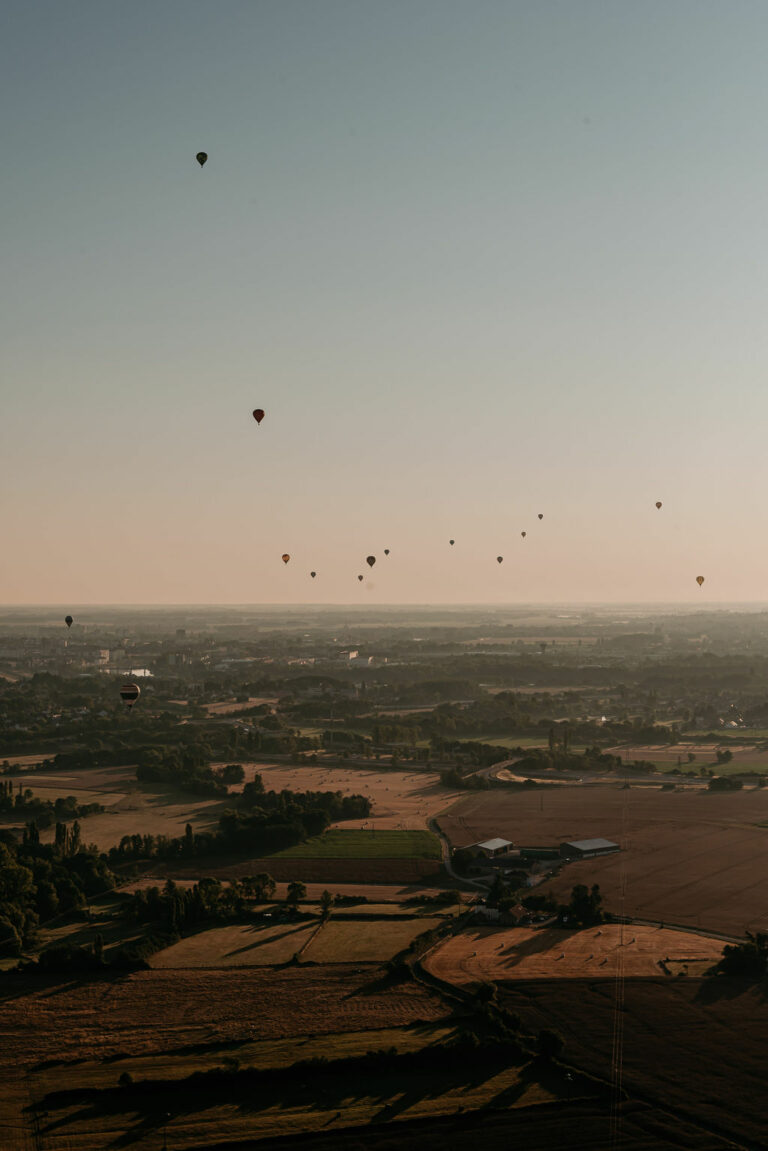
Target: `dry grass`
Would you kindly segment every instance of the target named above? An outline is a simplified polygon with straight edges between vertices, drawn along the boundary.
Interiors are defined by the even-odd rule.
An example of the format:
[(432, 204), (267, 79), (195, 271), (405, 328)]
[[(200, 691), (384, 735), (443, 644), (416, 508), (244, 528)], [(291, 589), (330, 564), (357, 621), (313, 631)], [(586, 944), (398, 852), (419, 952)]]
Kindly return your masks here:
[(190, 936), (154, 955), (149, 962), (154, 969), (191, 968), (217, 968), (267, 966), (285, 963), (307, 943), (318, 924), (303, 922), (293, 924), (284, 923), (267, 926), (241, 925), (215, 928)]
[(443, 923), (443, 919), (426, 917), (421, 919), (370, 922), (358, 921), (336, 921), (332, 919), (324, 925), (308, 946), (301, 958), (319, 963), (380, 962), (390, 958), (407, 946), (418, 935)]
[(709, 968), (722, 956), (723, 941), (693, 933), (631, 925), (606, 924), (601, 927), (572, 932), (560, 929), (511, 928), (498, 930), (486, 928), (469, 929), (442, 942), (427, 958), (426, 967), (435, 975), (451, 983), (468, 984), (485, 980), (496, 982), (501, 980), (613, 978), (620, 972), (626, 977), (653, 977), (665, 975), (663, 961), (671, 959), (670, 974), (690, 963), (690, 975)]

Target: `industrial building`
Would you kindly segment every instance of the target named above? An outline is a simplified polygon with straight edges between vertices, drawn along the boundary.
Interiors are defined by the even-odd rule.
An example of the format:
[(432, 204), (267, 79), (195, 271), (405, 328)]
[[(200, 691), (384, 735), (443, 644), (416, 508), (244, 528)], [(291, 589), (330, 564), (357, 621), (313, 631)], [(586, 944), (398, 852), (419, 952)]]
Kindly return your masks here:
[(592, 838), (583, 840), (561, 843), (559, 848), (560, 856), (564, 858), (574, 860), (591, 858), (620, 851), (620, 845), (603, 838)]
[(489, 859), (505, 854), (513, 848), (514, 844), (510, 841), (497, 837), (484, 842), (472, 845), (470, 849), (474, 854), (481, 855)]

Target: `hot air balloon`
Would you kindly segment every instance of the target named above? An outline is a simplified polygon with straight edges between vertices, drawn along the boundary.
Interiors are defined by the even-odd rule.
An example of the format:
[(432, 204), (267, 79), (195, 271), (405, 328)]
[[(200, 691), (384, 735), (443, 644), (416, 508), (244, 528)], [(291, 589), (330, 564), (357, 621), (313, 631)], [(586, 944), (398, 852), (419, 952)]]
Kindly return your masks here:
[(310, 574), (312, 579), (316, 578), (316, 574), (318, 574), (314, 571), (311, 571)]
[(372, 555), (366, 556), (366, 563), (372, 568), (376, 561), (376, 557)]
[(696, 581), (700, 587), (701, 587), (704, 581), (705, 577), (701, 576), (696, 576)]
[(201, 167), (203, 167), (207, 161), (208, 157), (207, 153), (203, 152), (199, 152), (196, 154), (196, 158)]
[(657, 509), (661, 509), (663, 505), (662, 506), (662, 501), (656, 501), (656, 503), (655, 505)]
[(265, 415), (265, 413), (263, 409), (258, 408), (253, 411), (253, 417), (256, 421), (258, 425), (261, 423)]
[(503, 557), (501, 556), (497, 556), (497, 561), (500, 565), (503, 561)]
[(67, 627), (71, 628), (73, 622), (73, 618), (71, 615), (67, 615), (64, 621)]
[(364, 577), (362, 576), (364, 575), (360, 574), (357, 577), (358, 581), (360, 581), (362, 582)]
[(284, 553), (281, 558), (285, 565), (289, 562), (290, 558), (290, 554), (286, 553)]
[(135, 682), (127, 682), (122, 685), (120, 689), (120, 698), (130, 710), (140, 696), (140, 688)]
[(455, 540), (451, 539), (449, 542), (450, 546), (454, 546), (455, 542)]
[(384, 553), (386, 557), (387, 556), (390, 554), (390, 549), (386, 548), (388, 549), (384, 549)]
[(526, 538), (527, 533), (524, 531), (521, 532), (521, 537), (524, 538)]
[(543, 520), (543, 513), (539, 513), (538, 515), (538, 519), (541, 520)]

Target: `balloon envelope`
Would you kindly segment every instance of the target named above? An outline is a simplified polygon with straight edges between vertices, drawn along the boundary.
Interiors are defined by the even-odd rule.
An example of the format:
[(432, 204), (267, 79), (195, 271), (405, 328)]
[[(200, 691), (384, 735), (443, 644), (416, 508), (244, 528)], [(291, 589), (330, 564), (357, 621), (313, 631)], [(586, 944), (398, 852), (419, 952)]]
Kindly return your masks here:
[(364, 577), (362, 576), (364, 575), (360, 574), (357, 577), (358, 581), (362, 581)]
[(500, 565), (503, 561), (503, 557), (501, 556), (497, 556), (497, 561)]
[(312, 579), (316, 578), (316, 574), (318, 574), (314, 571), (311, 571), (310, 574)]
[(73, 622), (73, 618), (71, 615), (67, 615), (64, 621), (67, 627), (69, 628), (71, 627)]
[(289, 561), (290, 559), (290, 554), (286, 553), (285, 553), (281, 556), (282, 560), (286, 565)]
[(256, 421), (258, 425), (261, 423), (265, 415), (265, 410), (258, 408), (253, 411), (253, 417)]
[(662, 505), (662, 501), (657, 501), (655, 505), (657, 509), (661, 509)]
[(701, 576), (696, 576), (696, 581), (700, 587), (703, 584), (705, 577)]
[(541, 520), (544, 518), (542, 513), (539, 513), (538, 515), (538, 519)]
[(451, 539), (449, 542), (451, 546), (454, 546), (455, 542), (455, 540)]
[(136, 683), (128, 682), (122, 685), (120, 689), (120, 698), (130, 709), (140, 696), (140, 688)]
[(366, 557), (367, 564), (371, 567), (373, 567), (376, 561), (376, 556), (370, 555)]
[(384, 553), (386, 557), (387, 556), (390, 554), (390, 549), (386, 548), (388, 549), (384, 549)]
[(527, 533), (524, 531), (521, 532), (521, 537), (524, 538), (526, 538)]
[(196, 154), (196, 158), (201, 167), (204, 166), (208, 158), (207, 153), (203, 152), (199, 152)]

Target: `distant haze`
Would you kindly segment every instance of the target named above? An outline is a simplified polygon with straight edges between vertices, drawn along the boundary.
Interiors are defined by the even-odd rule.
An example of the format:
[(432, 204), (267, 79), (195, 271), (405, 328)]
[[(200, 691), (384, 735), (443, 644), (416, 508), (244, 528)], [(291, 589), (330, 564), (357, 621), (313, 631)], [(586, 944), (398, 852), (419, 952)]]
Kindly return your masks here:
[(766, 239), (768, 6), (749, 0), (606, 4), (601, 0), (352, 2), (165, 0), (164, 4), (5, 0), (0, 41), (0, 98), (5, 114), (0, 196), (3, 241), (0, 304), (2, 481), (0, 603), (465, 604), (659, 601), (692, 605), (763, 600), (768, 586)]

